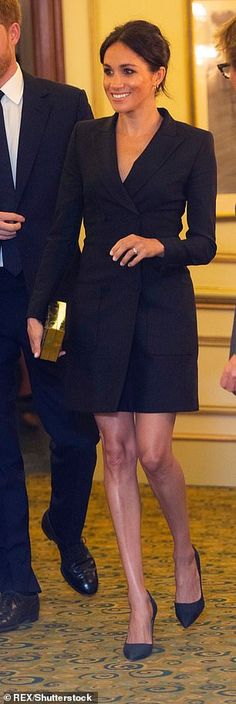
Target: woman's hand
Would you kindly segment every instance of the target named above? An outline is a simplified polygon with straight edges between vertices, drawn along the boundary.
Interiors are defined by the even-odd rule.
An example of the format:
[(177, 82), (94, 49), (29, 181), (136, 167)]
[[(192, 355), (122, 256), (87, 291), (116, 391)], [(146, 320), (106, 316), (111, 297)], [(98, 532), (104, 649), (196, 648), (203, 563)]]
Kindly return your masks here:
[(226, 365), (224, 369), (220, 380), (220, 384), (222, 388), (230, 392), (236, 392), (236, 356), (234, 353)]
[(145, 238), (134, 234), (130, 234), (116, 242), (110, 251), (110, 254), (114, 262), (120, 259), (119, 264), (122, 266), (128, 265), (128, 267), (135, 267), (142, 259), (147, 258), (164, 255), (164, 246), (157, 238)]
[(24, 216), (19, 214), (10, 212), (0, 211), (0, 240), (8, 240), (16, 237), (17, 231), (21, 229), (22, 224), (25, 220)]
[(41, 322), (35, 318), (28, 318), (28, 320), (27, 329), (31, 347), (32, 352), (35, 358), (39, 358), (41, 350), (41, 346), (43, 334), (43, 326)]

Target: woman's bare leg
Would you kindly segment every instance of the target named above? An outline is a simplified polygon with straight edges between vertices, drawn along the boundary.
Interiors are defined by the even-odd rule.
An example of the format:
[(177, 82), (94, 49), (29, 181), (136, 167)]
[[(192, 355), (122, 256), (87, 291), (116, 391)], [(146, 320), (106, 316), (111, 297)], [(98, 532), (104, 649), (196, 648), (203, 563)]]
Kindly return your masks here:
[(176, 601), (187, 603), (196, 601), (201, 597), (200, 581), (190, 537), (189, 522), (187, 509), (185, 480), (182, 470), (172, 453), (172, 435), (175, 419), (175, 414), (145, 414), (139, 413), (136, 417), (136, 434), (138, 455), (151, 487), (160, 504), (161, 508), (169, 526), (174, 542), (174, 552), (176, 587)]
[(105, 415), (99, 414), (95, 416), (101, 437), (104, 460), (104, 475), (105, 487), (109, 506), (114, 526), (121, 558), (128, 584), (128, 595), (131, 611), (127, 641), (129, 643), (152, 643), (151, 624), (152, 608), (145, 588), (142, 564), (141, 541), (141, 513), (140, 498), (137, 477), (137, 456), (134, 419), (132, 413), (119, 412)]

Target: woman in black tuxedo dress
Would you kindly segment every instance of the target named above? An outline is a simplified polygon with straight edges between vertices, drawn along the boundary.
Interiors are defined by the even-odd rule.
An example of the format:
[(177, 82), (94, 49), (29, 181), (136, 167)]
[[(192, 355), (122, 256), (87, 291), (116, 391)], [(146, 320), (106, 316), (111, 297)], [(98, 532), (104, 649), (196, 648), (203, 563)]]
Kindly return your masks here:
[[(77, 231), (83, 216), (87, 235), (75, 279), (73, 296), (69, 304), (65, 347), (68, 355), (67, 395), (70, 407), (95, 413), (103, 446), (106, 490), (119, 548), (128, 584), (128, 595), (131, 612), (127, 639), (124, 648), (124, 655), (131, 660), (147, 657), (152, 651), (152, 633), (156, 610), (155, 601), (145, 588), (142, 565), (140, 531), (140, 502), (136, 471), (137, 457), (141, 462), (150, 485), (159, 501), (173, 536), (176, 585), (175, 613), (185, 628), (194, 622), (204, 607), (198, 554), (191, 544), (183, 473), (172, 453), (171, 442), (176, 412), (197, 410), (197, 337), (194, 295), (187, 265), (208, 263), (215, 254), (214, 226), (215, 210), (215, 162), (212, 137), (209, 133), (173, 120), (165, 109), (156, 109), (155, 97), (164, 87), (169, 57), (169, 44), (156, 26), (143, 21), (134, 21), (115, 29), (104, 41), (100, 53), (104, 71), (104, 88), (115, 112), (114, 116), (80, 124), (73, 131), (59, 194), (55, 224), (42, 263), (29, 309), (29, 331), (33, 353), (39, 356), (45, 310), (72, 251), (77, 247)], [(186, 202), (189, 229), (185, 240), (179, 239)]]

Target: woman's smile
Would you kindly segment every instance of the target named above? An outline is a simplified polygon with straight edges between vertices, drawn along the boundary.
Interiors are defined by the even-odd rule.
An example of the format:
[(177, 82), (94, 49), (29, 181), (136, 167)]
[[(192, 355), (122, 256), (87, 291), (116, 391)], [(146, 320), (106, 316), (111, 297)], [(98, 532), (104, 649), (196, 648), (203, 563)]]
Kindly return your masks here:
[(130, 92), (112, 92), (111, 90), (111, 96), (113, 100), (122, 100), (128, 98), (130, 94)]

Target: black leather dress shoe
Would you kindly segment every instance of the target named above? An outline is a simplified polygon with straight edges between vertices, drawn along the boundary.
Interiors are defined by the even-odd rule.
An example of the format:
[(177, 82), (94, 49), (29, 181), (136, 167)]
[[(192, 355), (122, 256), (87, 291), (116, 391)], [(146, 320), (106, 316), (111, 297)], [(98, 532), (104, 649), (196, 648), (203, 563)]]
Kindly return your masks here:
[(39, 614), (39, 599), (38, 594), (26, 595), (16, 592), (2, 592), (0, 602), (0, 633), (17, 629), (20, 625), (30, 623), (38, 620)]
[(84, 595), (93, 595), (98, 590), (98, 579), (95, 561), (85, 544), (82, 538), (79, 543), (71, 546), (62, 545), (58, 540), (49, 516), (49, 509), (44, 514), (42, 520), (42, 527), (43, 531), (48, 538), (56, 543), (60, 552), (61, 558), (61, 571), (64, 578), (71, 587), (76, 591)]

